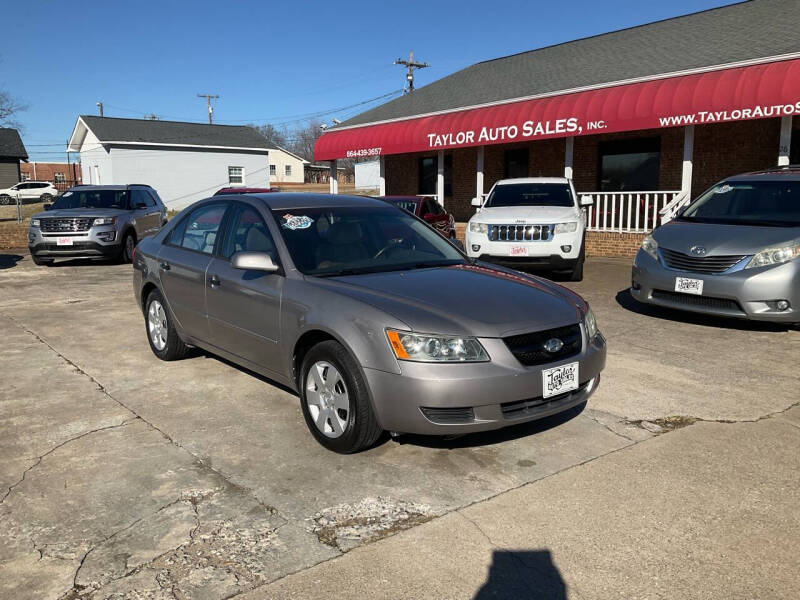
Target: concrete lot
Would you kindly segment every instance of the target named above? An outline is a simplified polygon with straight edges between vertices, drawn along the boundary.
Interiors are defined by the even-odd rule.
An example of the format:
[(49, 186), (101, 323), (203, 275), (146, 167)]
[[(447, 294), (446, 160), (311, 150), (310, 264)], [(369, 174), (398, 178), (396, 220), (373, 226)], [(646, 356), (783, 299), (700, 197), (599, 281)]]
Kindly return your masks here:
[(151, 354), (131, 291), (130, 266), (72, 261), (37, 269), (24, 252), (0, 254), (0, 327), (3, 380), (0, 403), (0, 598), (223, 598), (246, 592), (254, 598), (382, 597), (391, 598), (549, 597), (556, 598), (794, 598), (800, 583), (796, 568), (800, 539), (800, 417), (797, 362), (800, 331), (641, 309), (627, 298), (628, 261), (588, 260), (585, 281), (571, 286), (590, 301), (609, 343), (608, 365), (600, 389), (584, 409), (516, 429), (449, 440), (405, 436), (353, 457), (323, 451), (307, 433), (296, 396), (228, 363), (200, 353), (179, 363), (161, 363)]

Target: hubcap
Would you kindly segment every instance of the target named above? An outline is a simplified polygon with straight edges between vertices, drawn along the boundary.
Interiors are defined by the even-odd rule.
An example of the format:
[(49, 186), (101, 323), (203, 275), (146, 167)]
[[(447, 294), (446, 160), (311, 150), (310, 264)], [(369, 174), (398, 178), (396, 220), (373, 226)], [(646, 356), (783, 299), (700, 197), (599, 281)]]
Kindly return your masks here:
[(150, 304), (148, 312), (148, 317), (147, 321), (149, 336), (155, 348), (160, 351), (165, 348), (167, 341), (167, 324), (166, 315), (164, 309), (158, 300), (153, 300)]
[(306, 401), (309, 412), (318, 430), (328, 438), (337, 438), (343, 434), (349, 417), (350, 407), (349, 396), (342, 376), (331, 363), (320, 361), (313, 364), (308, 372), (306, 382)]

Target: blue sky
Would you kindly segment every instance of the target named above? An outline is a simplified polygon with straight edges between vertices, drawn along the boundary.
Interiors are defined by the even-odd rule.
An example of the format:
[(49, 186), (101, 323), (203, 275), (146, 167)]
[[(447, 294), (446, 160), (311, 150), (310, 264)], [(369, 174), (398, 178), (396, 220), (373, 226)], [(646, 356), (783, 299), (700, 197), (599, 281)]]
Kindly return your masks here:
[[(475, 62), (730, 3), (708, 0), (673, 0), (657, 4), (639, 0), (505, 1), (495, 3), (496, 10), (488, 13), (486, 1), (325, 2), (235, 1), (152, 2), (27, 0), (4, 5), (4, 42), (0, 48), (0, 86), (30, 108), (19, 116), (25, 144), (33, 161), (64, 160), (64, 145), (79, 114), (97, 114), (96, 101), (104, 101), (106, 115), (137, 118), (151, 112), (167, 120), (206, 120), (205, 100), (196, 97), (196, 93), (217, 93), (222, 97), (215, 102), (215, 122), (234, 124), (249, 122), (296, 126), (298, 117), (353, 105), (402, 88), (405, 72), (391, 61), (413, 50), (416, 58), (433, 66), (417, 72), (417, 88)], [(334, 111), (323, 118), (345, 119), (371, 105)]]

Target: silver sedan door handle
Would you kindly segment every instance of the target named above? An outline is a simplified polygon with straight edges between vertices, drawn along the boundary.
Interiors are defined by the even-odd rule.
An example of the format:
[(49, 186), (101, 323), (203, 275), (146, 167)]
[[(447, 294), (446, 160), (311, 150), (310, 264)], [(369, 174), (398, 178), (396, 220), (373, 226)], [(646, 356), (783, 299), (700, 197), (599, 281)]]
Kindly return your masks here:
[(219, 278), (215, 275), (211, 275), (209, 278), (209, 283), (212, 288), (216, 288), (220, 287), (221, 283)]

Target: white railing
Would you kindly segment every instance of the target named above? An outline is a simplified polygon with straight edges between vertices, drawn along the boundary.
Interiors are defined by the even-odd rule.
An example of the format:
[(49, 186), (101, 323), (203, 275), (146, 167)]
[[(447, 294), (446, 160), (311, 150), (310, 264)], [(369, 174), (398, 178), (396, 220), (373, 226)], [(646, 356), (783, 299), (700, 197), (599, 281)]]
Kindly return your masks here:
[(586, 215), (587, 230), (593, 231), (642, 233), (652, 231), (659, 223), (659, 214), (663, 209), (671, 204), (680, 191), (643, 191), (621, 192), (589, 192), (580, 194), (581, 199), (590, 198), (593, 204), (585, 208)]
[(659, 214), (661, 215), (661, 223), (663, 224), (668, 222), (674, 218), (678, 211), (689, 203), (691, 198), (690, 193), (683, 191), (678, 194), (666, 205), (662, 208)]

